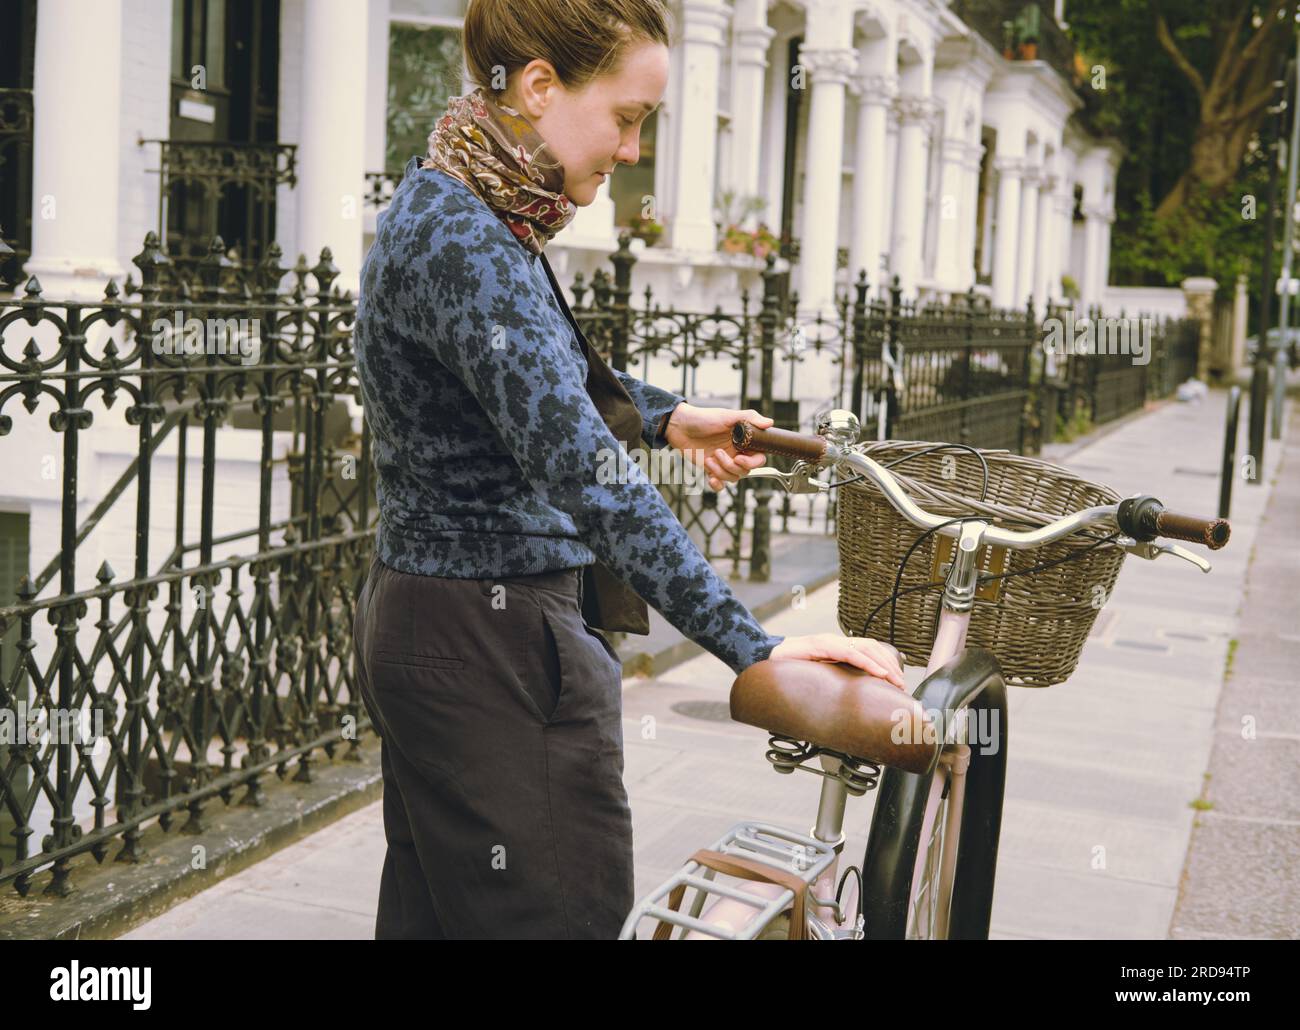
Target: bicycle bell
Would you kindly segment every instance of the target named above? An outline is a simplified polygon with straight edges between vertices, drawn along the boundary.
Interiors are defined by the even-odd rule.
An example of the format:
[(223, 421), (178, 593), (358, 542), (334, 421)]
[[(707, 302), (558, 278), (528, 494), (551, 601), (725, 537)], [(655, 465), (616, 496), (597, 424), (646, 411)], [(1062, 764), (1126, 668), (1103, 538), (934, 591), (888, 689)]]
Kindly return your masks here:
[(849, 447), (858, 440), (860, 433), (860, 424), (856, 415), (848, 409), (836, 409), (823, 410), (815, 416), (816, 433), (841, 448)]

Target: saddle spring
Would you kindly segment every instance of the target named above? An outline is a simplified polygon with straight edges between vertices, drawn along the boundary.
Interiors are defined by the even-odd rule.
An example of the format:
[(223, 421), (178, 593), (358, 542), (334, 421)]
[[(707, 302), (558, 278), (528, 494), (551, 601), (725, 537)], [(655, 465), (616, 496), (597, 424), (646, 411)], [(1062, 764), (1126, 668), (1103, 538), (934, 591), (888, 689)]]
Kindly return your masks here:
[[(771, 734), (765, 756), (778, 772), (788, 774), (798, 769), (824, 776), (832, 776), (840, 780), (850, 794), (860, 796), (877, 787), (881, 771), (880, 764), (782, 735)], [(816, 766), (810, 766), (804, 763), (823, 754), (839, 759), (838, 771), (830, 773)]]

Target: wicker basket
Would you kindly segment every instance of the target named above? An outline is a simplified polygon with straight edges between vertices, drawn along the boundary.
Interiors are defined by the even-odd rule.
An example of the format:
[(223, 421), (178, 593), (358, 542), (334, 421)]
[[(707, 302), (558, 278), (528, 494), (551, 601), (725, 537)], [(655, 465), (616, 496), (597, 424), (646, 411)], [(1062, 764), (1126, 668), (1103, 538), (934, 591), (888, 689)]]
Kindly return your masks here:
[[(1063, 682), (1071, 675), (1100, 608), (1108, 599), (1126, 553), (1111, 542), (1092, 547), (1080, 557), (1026, 576), (1016, 576), (985, 584), (981, 594), (999, 594), (996, 600), (976, 596), (966, 642), (990, 650), (999, 660), (1008, 683), (1041, 688)], [(1082, 479), (1057, 465), (999, 450), (982, 450), (989, 469), (987, 495), (980, 501), (983, 474), (979, 461), (968, 451), (950, 449), (920, 455), (890, 469), (909, 495), (927, 511), (948, 517), (976, 513), (1010, 529), (1031, 529), (1090, 506), (1117, 503), (1119, 496), (1108, 488)], [(881, 608), (863, 633), (867, 616), (893, 594), (898, 570), (908, 550), (924, 532), (905, 520), (870, 481), (863, 480), (837, 488), (838, 552), (841, 573), (838, 618), (843, 633), (890, 639), (890, 605)], [(894, 641), (910, 664), (926, 664), (936, 632), (942, 589), (909, 592), (898, 598)], [(1094, 540), (1115, 531), (1114, 523), (1103, 523), (1059, 541), (1027, 550), (980, 551), (980, 569), (993, 573), (1014, 572), (1085, 549)], [(952, 539), (933, 532), (911, 553), (899, 590), (943, 579), (940, 548), (950, 553)], [(939, 444), (913, 441), (887, 441), (854, 448), (882, 465)]]

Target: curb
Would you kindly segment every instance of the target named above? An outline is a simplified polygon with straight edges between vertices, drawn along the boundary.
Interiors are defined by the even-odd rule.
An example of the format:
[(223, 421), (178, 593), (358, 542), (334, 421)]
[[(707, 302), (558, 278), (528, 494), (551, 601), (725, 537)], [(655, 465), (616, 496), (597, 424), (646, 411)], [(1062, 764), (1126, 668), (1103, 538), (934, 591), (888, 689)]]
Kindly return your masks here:
[[(110, 857), (98, 864), (90, 853), (77, 856), (69, 864), (74, 893), (68, 898), (46, 898), (41, 892), (52, 876), (47, 870), (35, 875), (27, 898), (19, 895), (10, 884), (0, 899), (0, 940), (58, 939), (62, 940), (113, 939), (150, 920), (180, 902), (382, 797), (382, 777), (377, 736), (366, 734), (354, 760), (340, 758), (312, 763), (313, 782), (265, 783), (265, 804), (245, 807), (236, 802), (216, 811), (209, 828), (198, 834), (181, 833), (184, 811), (180, 811), (171, 831), (164, 831), (156, 821), (144, 830), (140, 842), (143, 857), (139, 863), (117, 863)], [(195, 854), (204, 855), (204, 868), (194, 868)], [(122, 845), (117, 841), (110, 854), (116, 854)]]

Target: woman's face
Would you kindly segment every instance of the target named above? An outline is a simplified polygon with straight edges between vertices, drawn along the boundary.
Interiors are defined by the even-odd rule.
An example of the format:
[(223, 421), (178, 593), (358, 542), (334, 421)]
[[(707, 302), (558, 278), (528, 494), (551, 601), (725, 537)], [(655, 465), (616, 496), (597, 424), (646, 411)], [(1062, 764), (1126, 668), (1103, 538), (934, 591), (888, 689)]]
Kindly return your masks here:
[(668, 48), (658, 43), (643, 42), (630, 47), (618, 73), (601, 75), (577, 92), (565, 89), (549, 62), (536, 58), (519, 71), (505, 94), (503, 101), (527, 117), (565, 169), (564, 192), (576, 206), (589, 206), (606, 177), (618, 163), (635, 164), (639, 158), (639, 135), (644, 118), (661, 102), (668, 76)]

